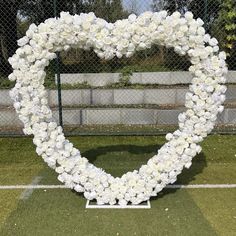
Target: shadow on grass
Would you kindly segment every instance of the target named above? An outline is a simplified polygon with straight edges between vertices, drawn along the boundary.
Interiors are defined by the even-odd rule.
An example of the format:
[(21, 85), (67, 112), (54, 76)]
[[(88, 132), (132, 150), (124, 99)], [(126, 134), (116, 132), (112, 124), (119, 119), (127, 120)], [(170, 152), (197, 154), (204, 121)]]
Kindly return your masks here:
[[(193, 159), (192, 166), (188, 169), (184, 168), (182, 172), (178, 177), (177, 181), (173, 184), (182, 184), (187, 185), (193, 181), (194, 180), (195, 180), (197, 175), (202, 173), (205, 167), (207, 167), (207, 165), (206, 158), (204, 153), (200, 153)], [(156, 200), (166, 196), (167, 195), (174, 194), (177, 190), (178, 192), (179, 188), (171, 188), (167, 189), (164, 189), (160, 192), (159, 192), (157, 196), (150, 199), (155, 200)]]
[(86, 157), (90, 162), (90, 163), (94, 163), (99, 156), (106, 155), (112, 152), (127, 152), (131, 154), (141, 155), (145, 154), (149, 154), (157, 152), (157, 150), (161, 148), (162, 145), (149, 145), (145, 146), (133, 145), (108, 145), (110, 146), (99, 147), (83, 152), (82, 155)]
[[(98, 157), (103, 155), (107, 155), (107, 158), (111, 158), (110, 157), (109, 153), (120, 152), (128, 152), (128, 153), (137, 155), (137, 161), (141, 162), (140, 163), (140, 167), (143, 163), (144, 159), (147, 161), (153, 155), (157, 152), (157, 150), (163, 145), (148, 145), (144, 146), (134, 145), (111, 145), (109, 146), (99, 147), (83, 152), (82, 155), (89, 159), (90, 163), (94, 163)], [(205, 157), (204, 153), (200, 153), (200, 154), (196, 156), (193, 160), (192, 166), (188, 169), (185, 168), (182, 172), (178, 177), (178, 179), (175, 184), (186, 184), (186, 185), (193, 181), (196, 177), (197, 175), (202, 173), (204, 168), (207, 167), (206, 157)], [(160, 198), (167, 194), (171, 194), (176, 192), (179, 189), (164, 189), (163, 191), (158, 194), (158, 196), (153, 198), (154, 199)], [(150, 157), (146, 158), (148, 156), (145, 154), (153, 154)]]

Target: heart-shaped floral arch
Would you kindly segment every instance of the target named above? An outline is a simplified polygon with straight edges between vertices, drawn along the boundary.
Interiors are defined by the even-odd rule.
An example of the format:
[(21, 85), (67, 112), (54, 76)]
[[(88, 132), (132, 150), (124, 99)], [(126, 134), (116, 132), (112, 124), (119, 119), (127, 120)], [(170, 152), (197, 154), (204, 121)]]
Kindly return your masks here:
[[(218, 113), (223, 111), (222, 103), (224, 103), (226, 87), (222, 85), (225, 81), (224, 74), (228, 71), (225, 62), (226, 56), (224, 52), (219, 52), (218, 41), (204, 32), (203, 21), (199, 18), (195, 20), (191, 12), (187, 12), (182, 16), (178, 11), (169, 16), (166, 11), (159, 12), (146, 12), (137, 17), (133, 14), (124, 20), (118, 20), (113, 24), (96, 17), (94, 13), (74, 15), (65, 12), (61, 13), (59, 18), (51, 18), (37, 26), (33, 23), (29, 28), (25, 36), (18, 41), (19, 47), (16, 52), (9, 60), (14, 70), (9, 79), (17, 82), (10, 93), (13, 100), (15, 109), (24, 125), (24, 133), (28, 135), (34, 134), (33, 142), (37, 146), (36, 151), (43, 158), (45, 162), (59, 174), (58, 179), (66, 185), (78, 192), (84, 192), (84, 196), (89, 200), (96, 199), (98, 204), (119, 204), (125, 206), (129, 201), (133, 204), (138, 204), (157, 194), (168, 184), (174, 183), (184, 167), (189, 168), (193, 157), (202, 150), (198, 143), (212, 131)], [(144, 165), (140, 169), (124, 174), (121, 178), (116, 178), (91, 164), (80, 153), (65, 137), (62, 130), (52, 118), (52, 112), (48, 106), (47, 93), (43, 85), (46, 74), (44, 70), (51, 60), (56, 57), (56, 52), (72, 48), (93, 49), (100, 58), (109, 59), (122, 56), (131, 57), (136, 50), (142, 50), (150, 47), (155, 44), (173, 48), (180, 55), (188, 55), (192, 64), (189, 70), (193, 75), (192, 83), (186, 96), (186, 111), (179, 115), (179, 129), (166, 135), (167, 143)]]

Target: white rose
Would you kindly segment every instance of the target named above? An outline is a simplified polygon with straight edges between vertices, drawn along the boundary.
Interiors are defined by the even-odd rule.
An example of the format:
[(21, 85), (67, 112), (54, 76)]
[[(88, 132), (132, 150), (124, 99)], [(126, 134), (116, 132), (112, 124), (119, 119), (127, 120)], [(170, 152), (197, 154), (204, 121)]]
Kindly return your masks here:
[(114, 25), (111, 23), (106, 23), (105, 27), (110, 31), (112, 31), (114, 29)]
[(26, 36), (24, 36), (24, 37), (18, 40), (17, 42), (18, 46), (22, 47), (22, 46), (26, 45), (29, 41), (29, 38)]
[(138, 25), (140, 25), (142, 27), (146, 25), (147, 23), (147, 19), (144, 17), (138, 17), (137, 20)]
[(218, 42), (216, 38), (211, 38), (209, 42), (209, 45), (214, 47), (215, 46), (219, 45), (218, 44)]
[(123, 56), (121, 52), (117, 51), (116, 54), (116, 55), (118, 58), (122, 58), (122, 56)]
[(169, 133), (166, 135), (166, 140), (170, 141), (171, 140), (173, 139), (173, 134)]
[(188, 31), (188, 26), (187, 25), (184, 25), (180, 26), (179, 30), (183, 32), (184, 33)]
[(166, 18), (167, 14), (168, 14), (167, 11), (160, 11), (159, 14), (163, 19)]
[(74, 15), (73, 20), (73, 24), (77, 27), (79, 27), (82, 23), (82, 21), (81, 16), (77, 15)]
[(73, 17), (68, 13), (70, 12), (61, 12), (60, 15), (60, 19), (62, 20), (67, 24), (71, 24), (73, 21)]
[(90, 22), (93, 22), (96, 18), (95, 14), (93, 12), (89, 12), (86, 17), (86, 20)]
[(180, 18), (181, 17), (181, 13), (177, 11), (176, 11), (171, 15), (175, 20)]
[(189, 21), (193, 19), (193, 16), (192, 12), (187, 11), (184, 15), (187, 20)]
[(220, 60), (221, 59), (226, 60), (226, 53), (224, 52), (220, 52), (219, 55)]
[(204, 21), (199, 18), (196, 20), (198, 25), (200, 26), (204, 25)]
[(205, 29), (203, 27), (199, 27), (197, 30), (197, 34), (202, 36), (205, 35)]
[(209, 42), (211, 38), (209, 34), (205, 34), (204, 36), (204, 40), (207, 44)]
[(112, 41), (110, 37), (105, 37), (103, 40), (103, 41), (105, 45), (109, 45), (113, 42)]
[(100, 28), (104, 28), (106, 24), (106, 21), (103, 19), (98, 18), (96, 19), (96, 23)]
[(32, 24), (28, 27), (30, 28), (26, 31), (26, 35), (28, 38), (32, 38), (35, 32), (37, 32), (38, 28), (35, 24)]
[(138, 17), (134, 14), (130, 14), (132, 15), (129, 15), (128, 19), (131, 23), (135, 22), (135, 21), (137, 18)]
[(214, 46), (213, 49), (214, 52), (218, 52), (219, 50), (219, 46)]
[(119, 42), (118, 43), (117, 49), (118, 47), (121, 48), (127, 48), (129, 45), (129, 41), (127, 39), (123, 39)]
[(136, 35), (135, 34), (132, 38), (132, 40), (135, 44), (139, 44), (141, 40), (140, 41), (140, 36)]
[(84, 21), (83, 23), (82, 21), (82, 26), (84, 30), (88, 31), (90, 29), (91, 25), (92, 24), (88, 21)]

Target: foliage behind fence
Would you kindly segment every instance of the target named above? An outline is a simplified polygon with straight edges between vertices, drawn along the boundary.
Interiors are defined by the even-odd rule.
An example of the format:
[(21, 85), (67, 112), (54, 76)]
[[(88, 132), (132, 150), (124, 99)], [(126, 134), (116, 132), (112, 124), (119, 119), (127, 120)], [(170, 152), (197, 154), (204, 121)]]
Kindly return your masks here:
[[(191, 10), (196, 18), (200, 17), (204, 20), (206, 30), (218, 39), (220, 44), (220, 49), (226, 51), (228, 56), (227, 61), (230, 70), (236, 70), (236, 0), (123, 0), (44, 0), (0, 0), (0, 89), (10, 88), (14, 85), (7, 80), (7, 76), (11, 72), (11, 68), (7, 60), (17, 50), (17, 40), (23, 36), (31, 23), (39, 24), (48, 18), (53, 17), (57, 17), (61, 11), (67, 11), (73, 14), (77, 14), (93, 11), (99, 17), (111, 22), (125, 18), (131, 13), (140, 14), (147, 10), (155, 11), (166, 10), (171, 13), (177, 10), (183, 13)], [(106, 87), (106, 89), (117, 88), (124, 89), (130, 86), (131, 89), (145, 89), (145, 85), (130, 85), (130, 77), (137, 72), (152, 72), (185, 71), (189, 68), (189, 62), (187, 57), (181, 57), (174, 53), (173, 49), (167, 49), (160, 46), (153, 46), (152, 48), (143, 52), (138, 52), (131, 58), (115, 58), (110, 61), (104, 61), (98, 58), (94, 52), (90, 51), (85, 52), (78, 49), (74, 49), (67, 52), (63, 52), (58, 56), (58, 60), (51, 63), (47, 69), (47, 79), (44, 85), (50, 89), (58, 89), (55, 80), (55, 75), (58, 75), (70, 73), (72, 77), (79, 73), (121, 73), (121, 77), (118, 83)], [(147, 127), (145, 121), (139, 123), (126, 122), (126, 124), (107, 125), (105, 121), (103, 132), (111, 131), (124, 133), (127, 129), (127, 123), (130, 129), (137, 133), (146, 133), (155, 130), (158, 132), (164, 128), (159, 124)], [(106, 107), (102, 103), (92, 107), (82, 103), (78, 106), (72, 108), (80, 110), (87, 108), (99, 111), (101, 121), (107, 114), (101, 112), (101, 109), (120, 109), (119, 106), (123, 108), (132, 109), (139, 113), (145, 107), (143, 103), (133, 105), (131, 101), (129, 106), (124, 102)], [(0, 116), (0, 133), (19, 133), (18, 129), (13, 120), (12, 126), (7, 127), (3, 125), (6, 118), (6, 112), (12, 112), (12, 108), (2, 102), (0, 106), (1, 111)], [(65, 127), (66, 130), (73, 130), (78, 134), (83, 131), (83, 133), (92, 133), (101, 132), (102, 125), (93, 125), (87, 126), (78, 121), (78, 125), (71, 127)], [(62, 107), (56, 105), (55, 110), (62, 110), (63, 122), (66, 116), (74, 115), (67, 111), (71, 108), (63, 105), (64, 96), (62, 91)], [(86, 82), (73, 85), (62, 85), (62, 89), (66, 88), (95, 89)], [(144, 75), (149, 77), (162, 76), (162, 74), (150, 74)], [(158, 107), (158, 109), (167, 109), (168, 104), (164, 107)], [(234, 130), (231, 125), (227, 130), (232, 131)], [(150, 108), (157, 109), (157, 107), (152, 107), (150, 103)], [(231, 108), (235, 101), (231, 101)], [(220, 130), (226, 130), (225, 126)]]

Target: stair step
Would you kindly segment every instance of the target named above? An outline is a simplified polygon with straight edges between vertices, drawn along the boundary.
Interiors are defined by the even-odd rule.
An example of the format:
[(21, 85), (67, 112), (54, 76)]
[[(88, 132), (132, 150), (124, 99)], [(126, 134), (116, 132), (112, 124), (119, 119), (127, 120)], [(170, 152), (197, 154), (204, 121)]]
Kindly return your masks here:
[[(174, 125), (178, 124), (178, 115), (186, 109), (183, 107), (180, 107), (171, 109), (139, 108), (63, 108), (63, 123), (66, 125), (114, 125), (118, 124), (133, 125)], [(0, 113), (0, 127), (13, 126), (20, 126), (22, 125), (15, 112), (13, 109), (2, 109)], [(217, 124), (226, 125), (236, 125), (236, 108), (226, 108), (218, 117)], [(53, 109), (53, 115), (56, 121), (58, 121), (58, 109)]]

